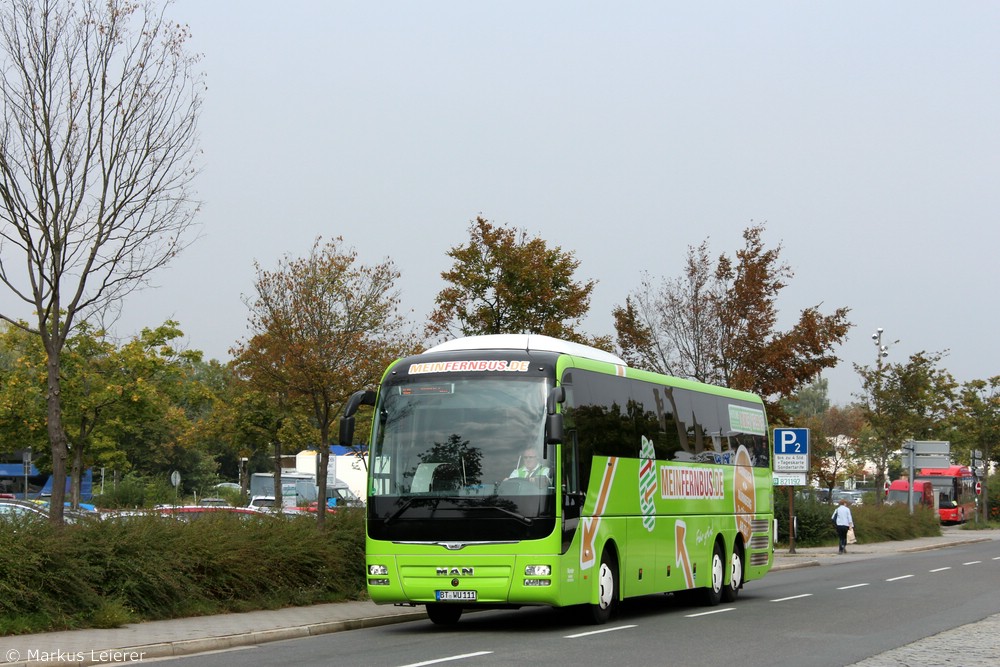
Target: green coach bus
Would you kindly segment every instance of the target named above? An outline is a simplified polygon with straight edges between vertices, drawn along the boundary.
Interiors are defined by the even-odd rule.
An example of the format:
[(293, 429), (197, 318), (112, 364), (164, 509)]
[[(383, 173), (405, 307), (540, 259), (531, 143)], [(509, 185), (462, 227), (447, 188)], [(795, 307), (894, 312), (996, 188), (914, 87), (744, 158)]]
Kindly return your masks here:
[(692, 590), (708, 605), (734, 600), (745, 582), (762, 577), (773, 564), (773, 498), (768, 429), (762, 400), (755, 395), (632, 369), (615, 355), (583, 345), (537, 335), (491, 335), (456, 339), (390, 365), (378, 390), (356, 391), (345, 407), (340, 429), (341, 444), (351, 443), (358, 406), (373, 405), (367, 501), (366, 576), (370, 599), (379, 604), (425, 605), (430, 619), (437, 624), (456, 624), (465, 608), (514, 608), (527, 605), (580, 606), (593, 623), (605, 623), (625, 597)]

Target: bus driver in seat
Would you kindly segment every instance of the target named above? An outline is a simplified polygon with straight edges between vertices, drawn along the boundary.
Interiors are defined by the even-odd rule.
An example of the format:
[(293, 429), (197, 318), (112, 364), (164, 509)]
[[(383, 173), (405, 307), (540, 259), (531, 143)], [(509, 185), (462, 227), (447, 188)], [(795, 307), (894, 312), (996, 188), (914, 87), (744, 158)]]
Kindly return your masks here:
[(535, 479), (544, 478), (547, 480), (551, 479), (551, 472), (549, 467), (540, 464), (538, 454), (533, 448), (527, 448), (519, 458), (518, 467), (513, 470), (508, 478), (516, 478)]

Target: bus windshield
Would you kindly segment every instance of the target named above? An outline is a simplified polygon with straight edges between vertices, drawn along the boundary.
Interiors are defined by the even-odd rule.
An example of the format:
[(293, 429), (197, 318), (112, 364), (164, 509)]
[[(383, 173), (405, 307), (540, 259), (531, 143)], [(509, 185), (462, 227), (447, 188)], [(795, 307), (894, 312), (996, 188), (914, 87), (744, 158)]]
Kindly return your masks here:
[[(481, 374), (468, 377), (449, 376), (445, 379), (406, 378), (383, 385), (377, 407), (371, 456), (372, 476), (370, 498), (411, 496), (430, 497), (479, 497), (547, 494), (553, 491), (551, 480), (555, 462), (546, 457), (543, 445), (547, 381), (540, 377), (489, 376)], [(527, 472), (531, 454), (541, 463), (530, 481)]]

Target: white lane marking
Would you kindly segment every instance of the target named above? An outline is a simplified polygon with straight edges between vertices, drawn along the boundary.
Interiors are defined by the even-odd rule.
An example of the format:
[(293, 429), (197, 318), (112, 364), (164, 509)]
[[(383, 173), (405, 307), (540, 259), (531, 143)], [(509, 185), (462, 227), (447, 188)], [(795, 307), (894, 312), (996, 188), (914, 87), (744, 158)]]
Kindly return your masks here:
[(564, 638), (577, 638), (610, 632), (637, 627), (634, 623), (629, 625), (625, 625), (591, 631), (575, 634), (564, 636)]
[(949, 566), (947, 567), (943, 567), (929, 570), (930, 573), (935, 573), (943, 571), (949, 570), (952, 568)]
[(772, 602), (781, 602), (793, 600), (812, 596), (814, 594), (803, 594), (777, 599), (770, 600)]
[(915, 575), (909, 574), (908, 575), (904, 575), (892, 578), (887, 579), (884, 581), (888, 582), (892, 582), (901, 580), (913, 577)]
[(963, 565), (968, 565), (979, 564), (983, 562), (979, 560), (978, 560), (974, 561), (971, 561), (963, 563)]
[(1000, 556), (992, 558), (992, 560), (1000, 560)]
[(837, 590), (845, 590), (862, 587), (870, 585), (867, 583), (859, 583), (861, 584), (856, 584), (842, 587), (838, 587)]
[(723, 608), (715, 610), (699, 613), (685, 615), (685, 617), (690, 618), (694, 618), (727, 612), (736, 610), (733, 608)]
[(479, 651), (479, 652), (464, 654), (436, 659), (419, 662), (401, 666), (402, 667), (421, 667), (452, 661), (492, 654), (492, 651)]

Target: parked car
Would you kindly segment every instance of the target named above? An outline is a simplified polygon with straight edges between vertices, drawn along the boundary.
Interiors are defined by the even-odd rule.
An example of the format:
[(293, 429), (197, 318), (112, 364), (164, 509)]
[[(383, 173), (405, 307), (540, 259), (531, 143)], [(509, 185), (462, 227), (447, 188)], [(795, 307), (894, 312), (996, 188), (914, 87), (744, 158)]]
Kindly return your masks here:
[(190, 505), (188, 506), (158, 506), (155, 511), (161, 516), (168, 517), (183, 521), (190, 521), (209, 516), (237, 516), (244, 518), (260, 517), (264, 514), (256, 509), (250, 508), (214, 505)]
[(256, 509), (274, 508), (277, 505), (275, 496), (256, 495), (252, 497), (247, 508)]
[(231, 506), (229, 502), (225, 498), (207, 497), (200, 500), (199, 505), (206, 506), (216, 506), (227, 507)]
[(0, 500), (0, 517), (14, 518), (21, 517), (35, 517), (43, 519), (47, 519), (49, 515), (47, 510), (35, 502), (4, 498)]
[[(41, 501), (9, 499), (0, 499), (0, 517), (33, 517), (45, 519), (49, 519), (49, 510), (48, 503)], [(63, 510), (63, 518), (66, 523), (74, 523), (91, 518), (99, 518), (98, 512), (85, 509), (73, 509), (68, 507)]]
[(832, 496), (832, 499), (835, 504), (839, 504), (841, 499), (846, 499), (849, 505), (860, 505), (863, 501), (863, 492), (855, 490), (834, 489)]
[(239, 484), (230, 482), (222, 482), (213, 486), (212, 488), (217, 491), (221, 491), (223, 490), (240, 492), (241, 488)]

